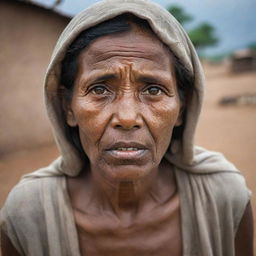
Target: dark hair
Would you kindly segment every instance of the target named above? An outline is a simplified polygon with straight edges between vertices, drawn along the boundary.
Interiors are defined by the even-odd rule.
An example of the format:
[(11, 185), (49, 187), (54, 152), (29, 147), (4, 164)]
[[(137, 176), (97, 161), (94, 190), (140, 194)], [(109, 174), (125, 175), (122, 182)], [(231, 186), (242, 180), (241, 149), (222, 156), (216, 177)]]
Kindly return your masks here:
[[(68, 101), (72, 98), (73, 88), (74, 82), (77, 74), (78, 68), (78, 58), (82, 50), (89, 46), (91, 42), (100, 37), (116, 33), (122, 33), (127, 32), (132, 30), (132, 24), (136, 24), (137, 26), (141, 27), (146, 30), (153, 32), (150, 26), (147, 21), (139, 18), (131, 14), (126, 13), (118, 16), (114, 18), (101, 23), (80, 33), (78, 37), (71, 43), (66, 52), (66, 54), (62, 62), (60, 82), (65, 87), (64, 93), (60, 94)], [(193, 78), (191, 74), (175, 55), (172, 53), (173, 57), (173, 61), (175, 74), (177, 83), (177, 87), (180, 99), (184, 107), (190, 96), (193, 86)], [(68, 137), (73, 143), (79, 152), (83, 153), (83, 151), (80, 140), (79, 136), (78, 127), (71, 127), (67, 124), (65, 124), (65, 130)], [(184, 125), (184, 120), (182, 125), (175, 128), (173, 132), (173, 139), (179, 138), (182, 134)]]

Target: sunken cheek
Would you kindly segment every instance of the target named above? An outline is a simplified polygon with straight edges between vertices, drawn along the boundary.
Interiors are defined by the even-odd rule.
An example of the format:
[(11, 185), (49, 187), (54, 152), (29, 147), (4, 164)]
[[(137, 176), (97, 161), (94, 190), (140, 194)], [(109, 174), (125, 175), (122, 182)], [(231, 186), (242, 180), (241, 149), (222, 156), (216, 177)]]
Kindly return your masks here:
[(95, 150), (97, 150), (101, 138), (104, 132), (106, 126), (108, 122), (107, 113), (103, 109), (103, 108), (99, 106), (90, 100), (85, 97), (79, 97), (75, 102), (73, 106), (76, 121), (79, 128), (80, 138), (83, 148), (90, 159), (90, 154), (94, 154)]
[(160, 107), (156, 113), (155, 120), (155, 125), (152, 125), (152, 131), (154, 128), (154, 132), (156, 136), (157, 150), (158, 150), (157, 154), (161, 154), (160, 155), (161, 158), (166, 151), (170, 143), (173, 130), (176, 124), (179, 114), (179, 107), (180, 109), (179, 101), (177, 101), (172, 98), (172, 100), (171, 98), (168, 105), (167, 101), (164, 107), (163, 105), (161, 109)]

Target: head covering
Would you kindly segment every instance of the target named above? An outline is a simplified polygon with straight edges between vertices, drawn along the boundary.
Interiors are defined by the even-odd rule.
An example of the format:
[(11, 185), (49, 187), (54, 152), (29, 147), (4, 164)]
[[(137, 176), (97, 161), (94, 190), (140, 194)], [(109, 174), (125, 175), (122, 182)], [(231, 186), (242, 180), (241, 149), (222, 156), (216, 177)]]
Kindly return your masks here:
[(202, 104), (203, 94), (205, 81), (202, 68), (197, 54), (188, 36), (184, 30), (174, 17), (166, 10), (157, 4), (147, 0), (103, 0), (86, 9), (72, 19), (61, 35), (54, 49), (47, 71), (45, 79), (45, 100), (49, 118), (53, 127), (56, 142), (60, 151), (61, 156), (53, 164), (37, 173), (38, 176), (60, 175), (65, 174), (71, 176), (76, 176), (81, 170), (83, 163), (79, 153), (65, 135), (64, 126), (65, 121), (62, 114), (62, 107), (58, 93), (58, 89), (60, 85), (60, 80), (61, 62), (64, 57), (68, 47), (79, 34), (83, 31), (105, 21), (125, 13), (130, 13), (147, 21), (158, 38), (169, 47), (174, 54), (178, 57), (181, 62), (194, 76), (194, 84), (192, 98), (187, 107), (185, 119), (185, 127), (181, 139), (174, 142), (166, 153), (165, 158), (176, 166), (185, 170), (196, 173), (201, 172), (213, 172), (227, 170), (235, 170), (235, 167), (224, 158), (221, 154), (207, 151), (198, 147), (194, 147), (194, 134)]

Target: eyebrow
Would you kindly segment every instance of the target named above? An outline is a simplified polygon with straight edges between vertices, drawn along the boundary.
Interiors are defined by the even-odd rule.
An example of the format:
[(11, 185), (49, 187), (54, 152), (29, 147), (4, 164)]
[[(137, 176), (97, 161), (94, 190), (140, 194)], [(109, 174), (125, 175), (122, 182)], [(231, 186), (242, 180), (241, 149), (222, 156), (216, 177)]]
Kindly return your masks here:
[[(151, 84), (165, 83), (165, 78), (156, 75), (150, 74), (140, 74), (142, 75), (137, 75), (137, 76), (136, 80), (140, 82)], [(120, 78), (118, 74), (113, 73), (110, 73), (106, 74), (100, 75), (98, 76), (96, 75), (94, 79), (93, 77), (90, 79), (88, 79), (94, 83), (97, 83), (112, 79), (118, 79)]]
[(156, 78), (150, 75), (141, 75), (138, 77), (138, 81), (148, 83), (160, 83), (158, 82), (162, 80), (160, 78)]
[(117, 75), (111, 73), (109, 74), (105, 74), (100, 76), (95, 79), (93, 79), (94, 84), (95, 83), (102, 82), (103, 81), (117, 78)]

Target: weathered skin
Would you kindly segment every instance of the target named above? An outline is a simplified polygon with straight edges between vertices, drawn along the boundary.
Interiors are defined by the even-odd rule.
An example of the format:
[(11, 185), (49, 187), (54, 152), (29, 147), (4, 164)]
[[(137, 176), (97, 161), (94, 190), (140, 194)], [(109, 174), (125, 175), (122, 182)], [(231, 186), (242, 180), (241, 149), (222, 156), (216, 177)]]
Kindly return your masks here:
[[(75, 218), (78, 229), (80, 246), (82, 255), (174, 255), (182, 255), (180, 219), (179, 211), (180, 207), (175, 178), (172, 167), (161, 161), (170, 143), (173, 128), (181, 123), (181, 105), (177, 91), (175, 78), (173, 72), (172, 57), (168, 49), (153, 35), (148, 32), (144, 32), (135, 27), (131, 32), (99, 38), (83, 51), (79, 59), (79, 73), (76, 80), (73, 97), (68, 110), (67, 121), (70, 126), (78, 126), (83, 147), (90, 160), (90, 169), (82, 173), (78, 178), (68, 178), (68, 186), (73, 205)], [(127, 148), (121, 152), (120, 147)]]

